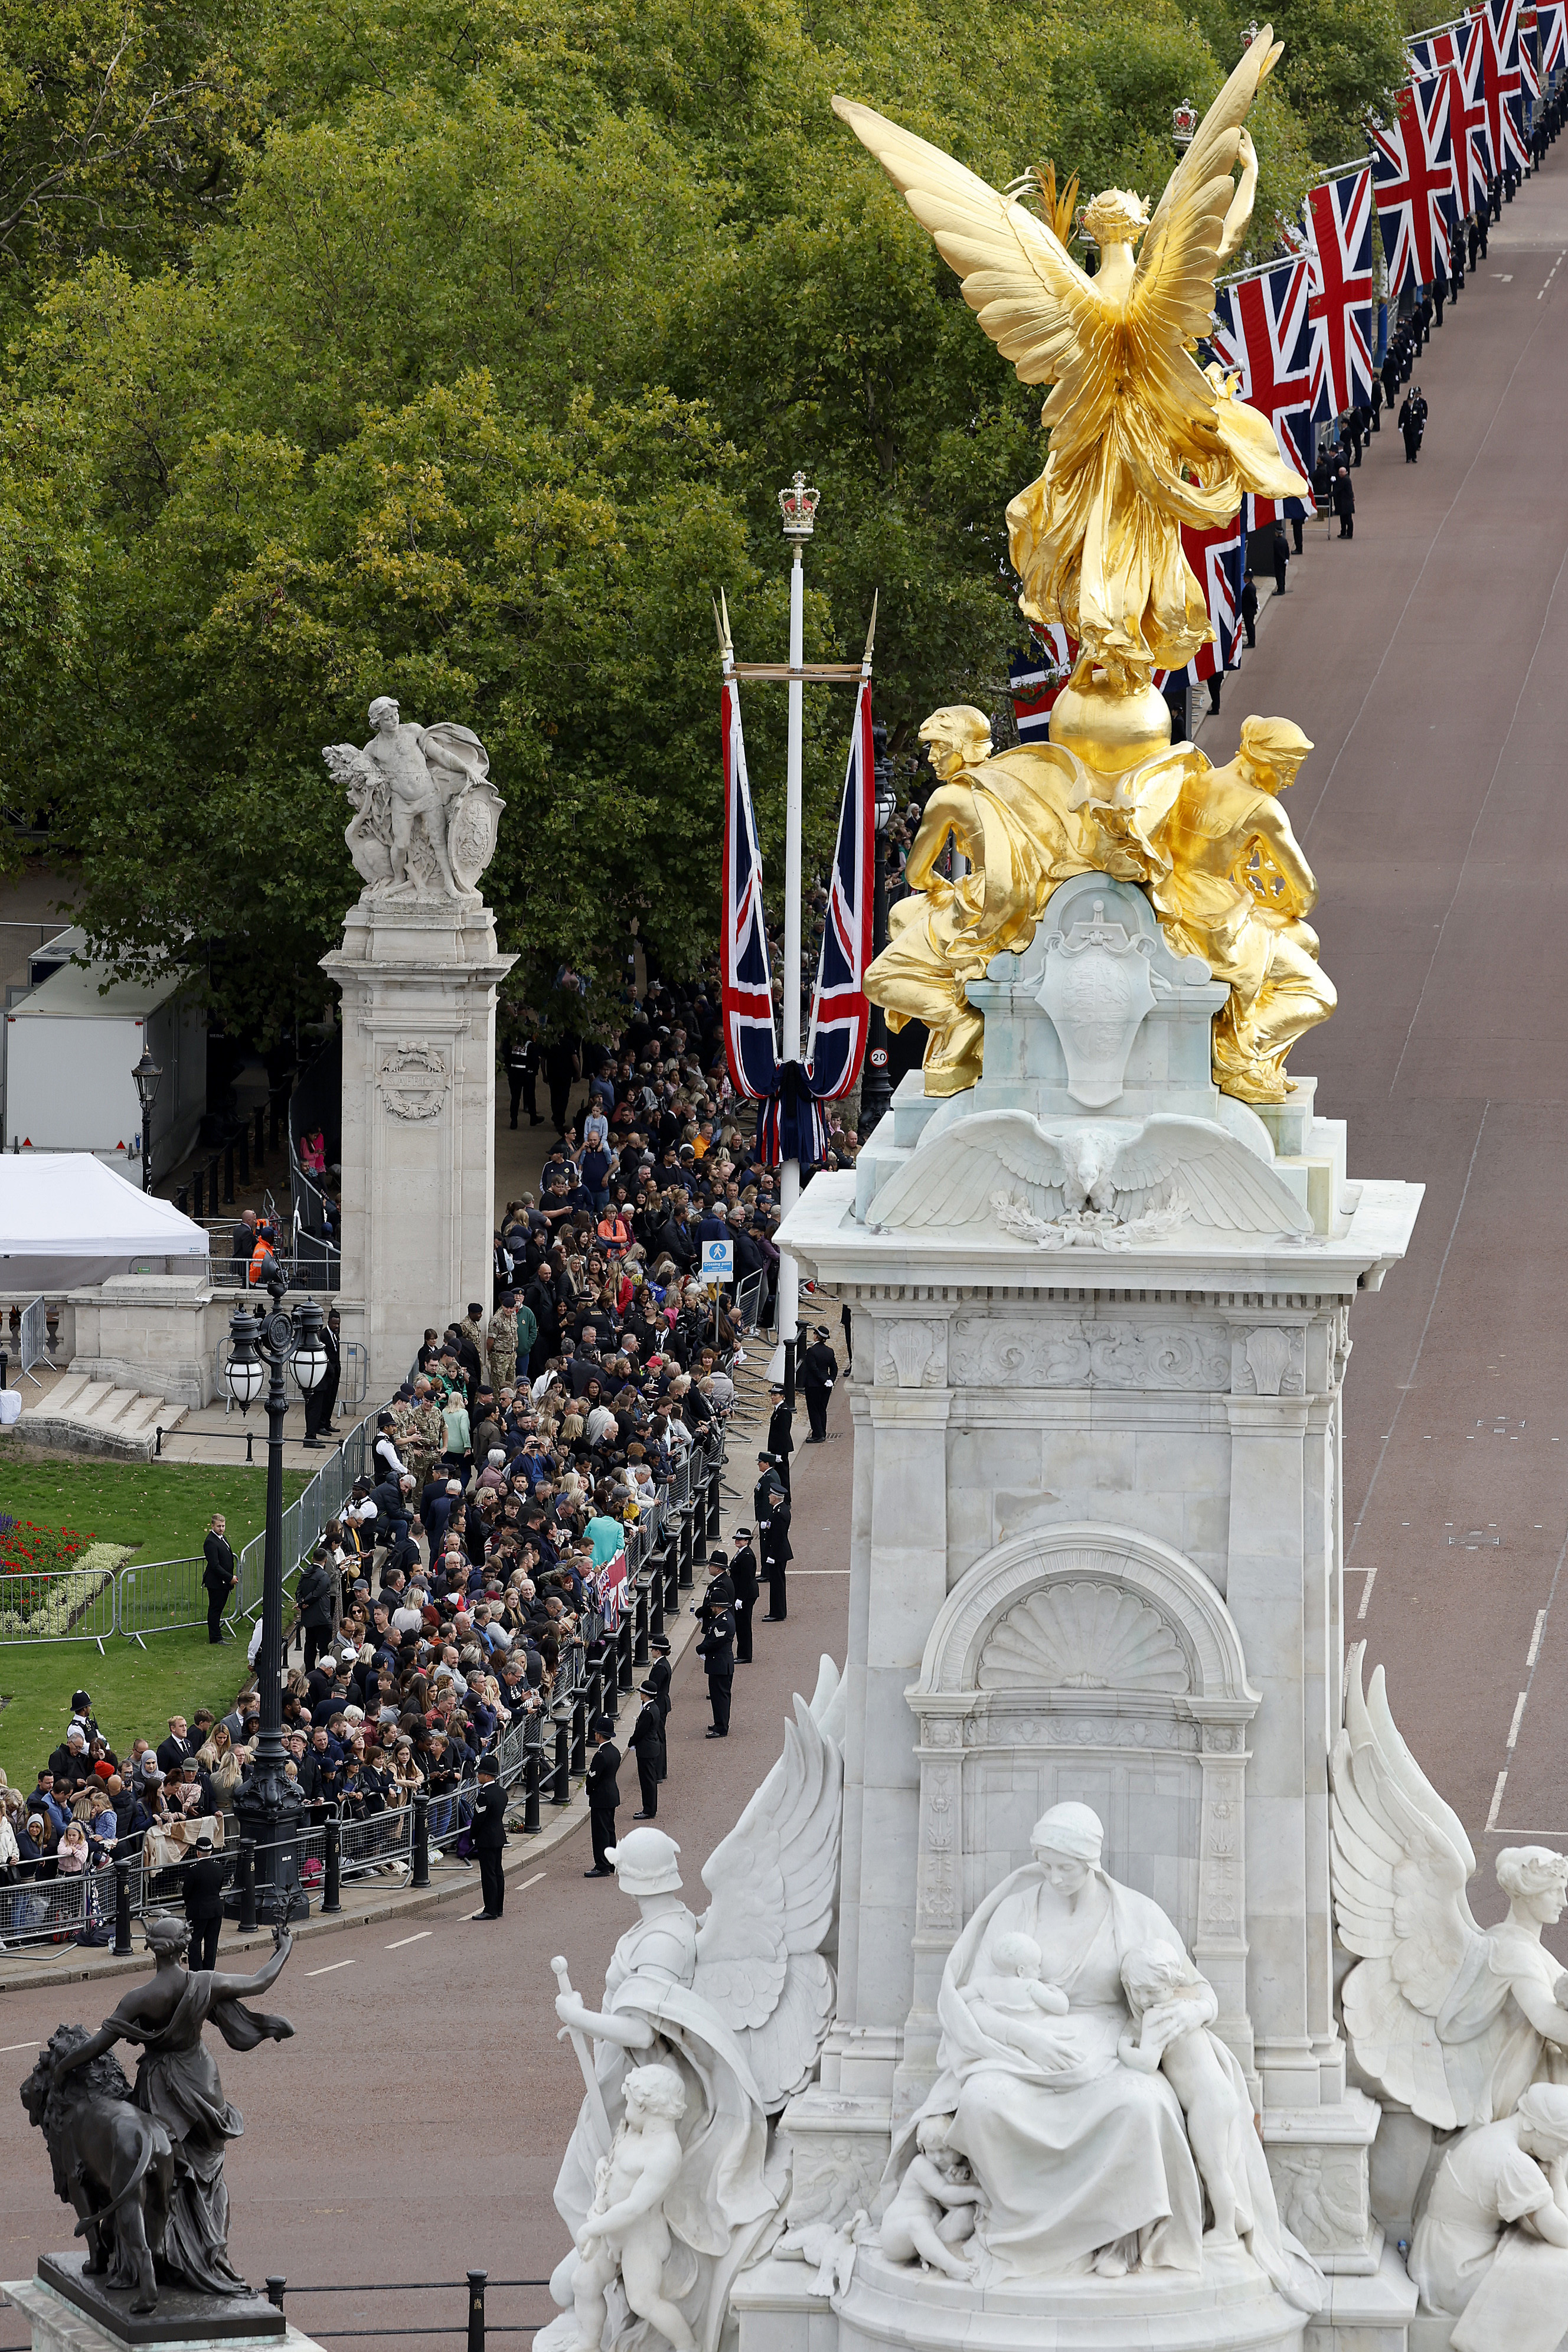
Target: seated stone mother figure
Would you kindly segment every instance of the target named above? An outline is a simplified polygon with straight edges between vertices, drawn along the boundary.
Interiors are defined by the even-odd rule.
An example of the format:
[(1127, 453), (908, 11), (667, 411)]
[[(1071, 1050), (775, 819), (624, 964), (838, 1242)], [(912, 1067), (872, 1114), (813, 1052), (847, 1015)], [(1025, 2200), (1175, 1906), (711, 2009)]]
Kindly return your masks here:
[[(1102, 1824), (1089, 1807), (1067, 1802), (1048, 1810), (1031, 1832), (1034, 1861), (1007, 1877), (981, 1905), (948, 1958), (939, 2000), (943, 2074), (926, 2104), (927, 2111), (955, 2113), (949, 2146), (967, 2158), (987, 2200), (984, 2242), (1002, 2270), (1019, 2274), (1119, 2273), (1133, 2265), (1198, 2270), (1204, 2203), (1178, 2102), (1163, 2074), (1136, 2073), (1120, 2063), (1116, 2042), (1130, 2021), (1120, 1970), (1128, 1950), (1153, 1943), (1181, 1948), (1181, 1938), (1157, 1904), (1110, 1879), (1100, 1866)], [(1061, 2069), (1045, 2070), (987, 2034), (962, 1990), (973, 1980), (994, 1974), (991, 1954), (1003, 1937), (1022, 1933), (1040, 1946), (1043, 1977), (1067, 1991), (1080, 2060)]]

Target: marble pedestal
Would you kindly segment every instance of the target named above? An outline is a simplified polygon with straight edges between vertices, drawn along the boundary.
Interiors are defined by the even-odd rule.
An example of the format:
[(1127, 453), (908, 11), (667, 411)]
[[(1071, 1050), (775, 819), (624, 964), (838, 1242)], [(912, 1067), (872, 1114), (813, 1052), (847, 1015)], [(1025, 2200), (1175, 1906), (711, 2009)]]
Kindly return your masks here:
[[(853, 1311), (855, 1461), (837, 2014), (816, 2082), (785, 2111), (799, 2208), (841, 2216), (874, 2203), (894, 2130), (921, 2105), (938, 2073), (936, 1997), (948, 1951), (984, 1895), (1027, 1858), (1030, 1824), (1053, 1803), (1086, 1802), (1105, 1823), (1107, 1871), (1162, 1904), (1220, 2000), (1217, 2024), (1251, 2087), (1283, 2221), (1321, 2263), (1330, 2299), (1306, 2336), (1314, 2352), (1392, 2352), (1415, 2306), (1402, 2269), (1391, 2279), (1367, 2189), (1377, 2106), (1350, 2086), (1334, 2001), (1326, 1772), (1342, 1675), (1342, 1395), (1353, 1301), (1405, 1254), (1421, 1188), (1346, 1179), (1343, 1126), (1317, 1118), (1311, 1080), (1260, 1113), (1218, 1098), (1208, 1074), (1213, 982), (1164, 950), (1141, 894), (1093, 875), (1058, 891), (1029, 954), (994, 960), (986, 994), (986, 1075), (971, 1094), (937, 1106), (908, 1077), (855, 1175), (818, 1178), (785, 1223), (780, 1241)], [(992, 1150), (986, 1112), (1087, 1127), (1086, 1106), (1131, 1136), (1151, 1115), (1199, 1121), (1199, 1145), (1254, 1197), (1232, 1223), (1187, 1182), (1190, 1213), (1126, 1230), (1058, 1223), (1044, 1248), (986, 1213), (988, 1179), (963, 1189), (954, 1149)], [(1058, 1037), (1050, 956), (1145, 959), (1154, 983), (1131, 1044), (1099, 1024)], [(1033, 2344), (1298, 2343), (1300, 2314), (1279, 2335), (1190, 2336), (1131, 2308), (1106, 2332), (1062, 2336), (1044, 2282)], [(742, 2352), (785, 2352), (776, 2308), (767, 2321), (750, 2281), (738, 2289)], [(832, 2325), (788, 2331), (790, 2352), (848, 2342), (862, 2273)], [(1087, 2313), (1115, 2319), (1103, 2283), (1078, 2282)], [(942, 2281), (904, 2273), (922, 2311), (946, 2292)], [(1028, 1138), (1012, 1128), (1003, 1168), (1026, 1167)]]
[[(161, 2301), (171, 2305), (167, 2334), (157, 2334), (158, 2312), (138, 2322), (137, 2352), (318, 2352), (313, 2340), (263, 2305), (273, 2325), (267, 2334), (247, 2333), (243, 2314), (229, 2314), (230, 2324), (215, 2332), (200, 2333), (190, 2322), (185, 2307), (199, 2298), (167, 2291)], [(0, 2294), (26, 2318), (30, 2327), (32, 2352), (127, 2352), (128, 2337), (96, 2318), (39, 2276), (0, 2284)], [(198, 2299), (211, 2306), (221, 2302), (217, 2297)], [(254, 2309), (256, 2299), (247, 2299), (246, 2310)]]
[(493, 1269), (495, 1020), (497, 987), (516, 959), (497, 952), (493, 916), (481, 901), (366, 897), (349, 911), (342, 947), (321, 961), (342, 995), (342, 1290), (338, 1302), (344, 1337), (367, 1348), (371, 1394), (383, 1397), (405, 1378), (427, 1323), (441, 1327), (474, 1299), (489, 1306)]

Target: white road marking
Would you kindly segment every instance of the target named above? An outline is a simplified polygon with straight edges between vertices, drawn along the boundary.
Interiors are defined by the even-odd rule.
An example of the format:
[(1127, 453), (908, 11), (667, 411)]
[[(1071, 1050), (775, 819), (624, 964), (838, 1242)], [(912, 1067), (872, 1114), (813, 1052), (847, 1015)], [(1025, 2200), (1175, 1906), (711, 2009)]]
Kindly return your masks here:
[(1510, 1754), (1516, 1745), (1527, 1700), (1527, 1693), (1521, 1691), (1519, 1695), (1506, 1743), (1506, 1748)]
[(5, 2045), (0, 2048), (0, 2054), (7, 2054), (11, 2053), (43, 2046), (38, 2041), (30, 2041), (13, 2045)]
[(1544, 1608), (1537, 1613), (1532, 1635), (1527, 1654), (1527, 1667), (1532, 1667), (1536, 1664), (1548, 1612)]
[(321, 1968), (305, 1972), (308, 1977), (314, 1977), (325, 1973), (330, 1973), (347, 1966), (357, 1964), (356, 1958), (351, 1958), (335, 1963), (328, 1964)]
[(1506, 1769), (1499, 1774), (1486, 1826), (1489, 1833), (1495, 1828), (1509, 1773)]
[(1494, 279), (1503, 283), (1512, 282), (1513, 273), (1492, 273)]
[(514, 1891), (520, 1894), (537, 1883), (547, 1874), (543, 1870), (533, 1874), (528, 1879), (522, 1882)]
[(1365, 1581), (1363, 1596), (1357, 1613), (1358, 1622), (1364, 1621), (1367, 1615), (1370, 1601), (1378, 1569), (1374, 1566), (1364, 1570)]
[(426, 1939), (434, 1933), (430, 1930), (424, 1930), (397, 1940), (384, 1947), (388, 1951), (402, 1948), (416, 1941)]

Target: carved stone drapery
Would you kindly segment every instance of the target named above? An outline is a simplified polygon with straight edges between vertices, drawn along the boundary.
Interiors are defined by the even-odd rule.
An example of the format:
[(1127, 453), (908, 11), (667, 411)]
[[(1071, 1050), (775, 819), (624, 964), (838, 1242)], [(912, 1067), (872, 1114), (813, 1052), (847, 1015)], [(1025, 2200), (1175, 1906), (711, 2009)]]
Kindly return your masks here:
[[(1246, 1993), (1245, 1787), (1248, 1725), (1260, 1701), (1248, 1682), (1238, 1632), (1213, 1582), (1173, 1549), (1131, 1531), (1094, 1524), (1056, 1526), (1011, 1539), (978, 1561), (953, 1590), (931, 1629), (918, 1682), (906, 1694), (919, 1726), (921, 1782), (916, 1930), (916, 1995), (905, 2052), (934, 2051), (934, 1999), (942, 1964), (973, 1900), (964, 1880), (971, 1841), (991, 1881), (1024, 1861), (1017, 1799), (1047, 1781), (1064, 1790), (1087, 1760), (1110, 1773), (1138, 1773), (1195, 1849), (1176, 1857), (1192, 1874), (1189, 1928), (1194, 1957), (1221, 1999), (1217, 2026), (1250, 2073), (1253, 2051)], [(1002, 1832), (988, 1814), (993, 1791), (1005, 1789), (1017, 1821)]]

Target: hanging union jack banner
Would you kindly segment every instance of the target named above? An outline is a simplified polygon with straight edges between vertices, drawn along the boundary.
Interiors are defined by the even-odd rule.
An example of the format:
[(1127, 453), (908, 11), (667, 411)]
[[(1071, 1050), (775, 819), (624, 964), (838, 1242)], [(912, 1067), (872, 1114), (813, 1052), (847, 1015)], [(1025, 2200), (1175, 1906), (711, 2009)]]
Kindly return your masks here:
[(866, 1045), (869, 1011), (863, 981), (873, 952), (873, 864), (875, 850), (874, 761), (870, 682), (863, 679), (858, 690), (806, 1049), (813, 1095), (818, 1101), (847, 1096), (858, 1074)]
[(1541, 80), (1538, 39), (1538, 10), (1532, 6), (1521, 6), (1518, 15), (1519, 35), (1519, 51), (1524, 123), (1527, 137), (1532, 126), (1534, 112), (1539, 100)]
[(721, 688), (721, 733), (725, 794), (724, 877), (721, 1002), (727, 1063), (735, 1091), (746, 1099), (763, 1100), (778, 1088), (778, 1068), (769, 955), (763, 897), (763, 875), (745, 760), (738, 684), (727, 676)]
[(1153, 683), (1161, 691), (1172, 677), (1184, 677), (1189, 684), (1197, 684), (1226, 669), (1239, 667), (1239, 612), (1245, 564), (1242, 515), (1238, 513), (1229, 523), (1206, 529), (1182, 525), (1182, 544), (1186, 562), (1204, 589), (1214, 639), (1200, 647), (1182, 671), (1154, 671)]
[(1448, 262), (1450, 233), (1456, 217), (1449, 113), (1449, 77), (1441, 74), (1401, 90), (1398, 119), (1392, 127), (1373, 126), (1373, 172), (1391, 299), (1433, 279), (1436, 260)]
[(1475, 19), (1483, 33), (1483, 87), (1490, 143), (1498, 172), (1529, 162), (1529, 151), (1524, 133), (1522, 85), (1519, 56), (1520, 42), (1518, 0), (1486, 0), (1486, 5), (1475, 11)]
[(1568, 0), (1542, 0), (1536, 10), (1540, 71), (1543, 81), (1568, 65)]
[(1013, 654), (1010, 665), (1010, 686), (1019, 741), (1024, 744), (1043, 743), (1049, 740), (1049, 711), (1069, 675), (1077, 656), (1077, 646), (1059, 624), (1034, 625), (1029, 651)]
[[(1456, 211), (1461, 218), (1479, 213), (1488, 200), (1489, 184), (1498, 168), (1492, 143), (1485, 96), (1486, 29), (1479, 16), (1470, 16), (1456, 37), (1457, 61), (1449, 76), (1450, 131), (1455, 176)], [(1560, 6), (1568, 5), (1568, 0), (1557, 0)]]
[[(1311, 354), (1313, 336), (1310, 310), (1310, 270), (1305, 257), (1245, 278), (1216, 292), (1212, 345), (1224, 368), (1238, 375), (1241, 398), (1269, 420), (1287, 458), (1305, 478), (1310, 476), (1311, 465)], [(1283, 512), (1283, 502), (1257, 497), (1253, 502), (1258, 523), (1273, 521)]]
[(1371, 399), (1374, 325), (1372, 239), (1373, 170), (1368, 166), (1310, 190), (1307, 211), (1310, 276), (1309, 315), (1312, 324), (1310, 402), (1312, 420), (1321, 422)]

